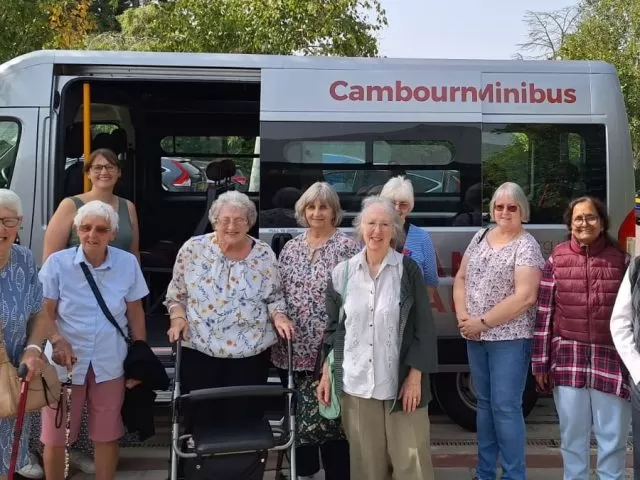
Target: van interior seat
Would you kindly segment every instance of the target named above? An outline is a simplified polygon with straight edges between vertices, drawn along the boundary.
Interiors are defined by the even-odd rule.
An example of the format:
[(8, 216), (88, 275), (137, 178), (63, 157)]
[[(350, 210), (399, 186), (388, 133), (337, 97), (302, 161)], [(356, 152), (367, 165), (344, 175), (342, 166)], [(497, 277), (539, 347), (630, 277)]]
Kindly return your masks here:
[[(206, 173), (207, 177), (211, 182), (207, 190), (207, 199), (203, 214), (194, 231), (193, 236), (203, 235), (210, 230), (209, 211), (213, 203), (219, 194), (235, 189), (234, 185), (231, 180), (236, 171), (235, 163), (231, 160), (227, 159), (218, 162), (212, 162), (207, 166)], [(160, 240), (148, 250), (141, 251), (141, 268), (150, 285), (149, 277), (152, 273), (167, 274), (172, 273), (177, 254), (183, 242), (171, 240)], [(159, 296), (154, 299), (148, 298), (146, 315), (151, 315), (161, 305), (166, 293), (166, 287)]]

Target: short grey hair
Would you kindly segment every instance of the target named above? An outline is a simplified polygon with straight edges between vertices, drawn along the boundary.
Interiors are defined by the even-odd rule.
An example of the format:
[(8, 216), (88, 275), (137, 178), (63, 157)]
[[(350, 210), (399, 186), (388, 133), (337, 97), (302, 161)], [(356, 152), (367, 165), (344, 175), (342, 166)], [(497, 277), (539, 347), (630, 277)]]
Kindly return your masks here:
[(341, 208), (339, 197), (333, 188), (327, 182), (316, 182), (307, 189), (297, 201), (295, 205), (295, 216), (299, 225), (303, 227), (309, 227), (306, 217), (305, 211), (307, 206), (317, 201), (326, 203), (332, 210), (334, 214), (333, 226), (337, 227), (341, 224), (343, 216), (343, 212)]
[(526, 195), (523, 190), (518, 184), (511, 182), (505, 182), (496, 189), (489, 203), (490, 215), (491, 221), (495, 221), (494, 211), (497, 198), (505, 196), (514, 200), (519, 207), (522, 222), (529, 222), (530, 218), (530, 205)]
[(2, 188), (0, 191), (0, 207), (4, 208), (11, 211), (15, 212), (16, 216), (21, 217), (23, 216), (23, 210), (21, 201), (18, 195), (10, 189)]
[(96, 217), (104, 219), (109, 225), (110, 229), (114, 232), (118, 230), (119, 215), (113, 208), (112, 206), (104, 202), (97, 200), (93, 200), (85, 204), (78, 209), (74, 218), (73, 223), (76, 228), (78, 228), (86, 217)]
[(410, 209), (413, 210), (414, 206), (414, 190), (411, 181), (403, 176), (396, 176), (387, 181), (380, 192), (380, 196), (387, 198), (393, 201), (407, 201), (410, 205)]
[(363, 242), (362, 223), (363, 217), (368, 209), (373, 206), (378, 205), (382, 206), (392, 219), (393, 229), (391, 246), (394, 248), (401, 244), (404, 244), (405, 236), (403, 225), (393, 203), (390, 199), (380, 196), (371, 196), (364, 199), (362, 203), (362, 207), (360, 212), (354, 220), (353, 225), (355, 229), (355, 237), (358, 242)]
[(222, 208), (226, 206), (230, 206), (242, 209), (245, 213), (248, 223), (249, 228), (252, 228), (255, 224), (257, 220), (257, 211), (254, 203), (250, 200), (248, 196), (235, 190), (231, 190), (224, 193), (217, 198), (210, 207), (208, 218), (212, 225), (215, 226), (217, 219)]

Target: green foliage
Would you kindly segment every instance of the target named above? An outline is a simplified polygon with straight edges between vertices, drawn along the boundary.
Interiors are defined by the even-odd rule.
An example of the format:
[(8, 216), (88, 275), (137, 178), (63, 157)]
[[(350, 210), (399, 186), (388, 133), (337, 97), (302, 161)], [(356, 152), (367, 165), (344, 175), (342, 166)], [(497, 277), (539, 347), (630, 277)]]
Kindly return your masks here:
[(52, 35), (51, 31), (48, 27), (48, 17), (44, 0), (0, 0), (0, 64), (15, 57), (40, 48), (51, 39)]
[(373, 56), (378, 54), (377, 35), (387, 23), (385, 13), (377, 0), (333, 0), (311, 1), (287, 0), (177, 0), (168, 2), (152, 3), (139, 8), (125, 10), (118, 18), (122, 32), (111, 32), (87, 37), (86, 46), (92, 49), (115, 49), (156, 51), (288, 54), (308, 54), (354, 56)]

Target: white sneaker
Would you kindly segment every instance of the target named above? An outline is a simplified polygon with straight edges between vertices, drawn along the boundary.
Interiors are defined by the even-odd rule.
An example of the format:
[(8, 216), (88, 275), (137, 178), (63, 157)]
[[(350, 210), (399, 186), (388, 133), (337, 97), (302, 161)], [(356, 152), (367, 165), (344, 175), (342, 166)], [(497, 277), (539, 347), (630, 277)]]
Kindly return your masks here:
[(73, 451), (73, 449), (70, 453), (70, 465), (83, 472), (87, 474), (95, 474), (95, 464), (93, 459), (87, 455), (78, 451)]
[(44, 479), (44, 473), (43, 469), (40, 465), (36, 456), (32, 454), (29, 454), (29, 463), (17, 472), (20, 476), (30, 479)]

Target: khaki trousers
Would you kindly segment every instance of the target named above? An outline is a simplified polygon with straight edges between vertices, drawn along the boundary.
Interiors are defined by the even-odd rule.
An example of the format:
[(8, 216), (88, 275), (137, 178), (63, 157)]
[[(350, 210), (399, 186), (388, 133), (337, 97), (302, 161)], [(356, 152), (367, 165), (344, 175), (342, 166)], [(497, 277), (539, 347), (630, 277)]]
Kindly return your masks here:
[(431, 480), (435, 479), (430, 450), (430, 426), (427, 408), (419, 409), (411, 413), (397, 412), (389, 413), (393, 402), (359, 398), (343, 393), (341, 401), (341, 413), (343, 426), (349, 443), (351, 480)]

